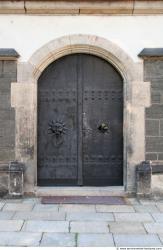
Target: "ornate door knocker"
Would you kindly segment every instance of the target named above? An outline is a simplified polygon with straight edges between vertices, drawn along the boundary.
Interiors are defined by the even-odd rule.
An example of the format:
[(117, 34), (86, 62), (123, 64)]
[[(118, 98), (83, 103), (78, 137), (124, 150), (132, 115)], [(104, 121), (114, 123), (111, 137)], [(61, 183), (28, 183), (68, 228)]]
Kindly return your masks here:
[(49, 126), (48, 129), (48, 134), (50, 134), (54, 136), (55, 136), (56, 140), (56, 145), (63, 143), (63, 135), (66, 134), (67, 129), (68, 130), (63, 122), (58, 120), (54, 121), (56, 120), (53, 120), (49, 122), (48, 125)]

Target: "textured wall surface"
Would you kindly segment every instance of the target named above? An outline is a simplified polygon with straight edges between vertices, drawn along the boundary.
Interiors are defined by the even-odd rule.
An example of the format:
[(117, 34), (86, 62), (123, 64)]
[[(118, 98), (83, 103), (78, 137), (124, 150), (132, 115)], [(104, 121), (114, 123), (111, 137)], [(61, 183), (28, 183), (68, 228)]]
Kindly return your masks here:
[(151, 107), (146, 109), (146, 159), (149, 160), (155, 161), (160, 160), (158, 161), (163, 161), (163, 59), (161, 58), (159, 59), (151, 59), (145, 60), (145, 73), (144, 71), (145, 77), (145, 81), (150, 81), (151, 83), (151, 97), (152, 105)]
[(11, 108), (11, 103), (10, 99), (11, 99), (10, 95), (11, 87), (11, 82), (15, 82), (17, 78), (17, 68), (16, 61), (14, 61), (0, 60), (0, 161), (5, 162), (7, 162), (14, 159), (15, 155), (14, 150), (15, 152), (15, 112), (13, 108)]
[(161, 32), (163, 25), (163, 15), (147, 16), (91, 16), (87, 15), (81, 16), (69, 16), (63, 15), (59, 16), (47, 15), (4, 15), (0, 15), (0, 48), (14, 48), (21, 56), (20, 61), (27, 61), (32, 55), (38, 49), (51, 41), (60, 37), (75, 34), (95, 35), (106, 39), (114, 43), (122, 49), (135, 61), (139, 61), (138, 55), (143, 48), (151, 48), (162, 47), (163, 36), (163, 32)]

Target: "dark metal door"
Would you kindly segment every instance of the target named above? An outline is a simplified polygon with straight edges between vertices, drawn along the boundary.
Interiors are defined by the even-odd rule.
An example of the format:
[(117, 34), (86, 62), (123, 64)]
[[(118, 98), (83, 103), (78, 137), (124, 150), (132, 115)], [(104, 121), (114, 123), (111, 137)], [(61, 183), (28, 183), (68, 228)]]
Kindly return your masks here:
[(80, 54), (74, 54), (62, 58), (54, 62), (47, 67), (39, 78), (38, 85), (38, 185), (42, 186), (69, 185), (91, 185), (96, 186), (123, 185), (123, 82), (120, 75), (113, 66), (104, 60), (92, 55)]

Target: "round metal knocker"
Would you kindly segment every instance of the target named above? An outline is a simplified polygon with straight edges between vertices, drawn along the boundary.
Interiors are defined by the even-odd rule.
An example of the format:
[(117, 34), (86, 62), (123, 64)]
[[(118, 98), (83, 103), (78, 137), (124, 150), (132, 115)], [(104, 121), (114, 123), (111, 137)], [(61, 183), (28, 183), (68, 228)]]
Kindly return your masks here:
[(102, 133), (108, 133), (109, 131), (109, 125), (105, 123), (101, 123), (98, 127), (98, 130)]

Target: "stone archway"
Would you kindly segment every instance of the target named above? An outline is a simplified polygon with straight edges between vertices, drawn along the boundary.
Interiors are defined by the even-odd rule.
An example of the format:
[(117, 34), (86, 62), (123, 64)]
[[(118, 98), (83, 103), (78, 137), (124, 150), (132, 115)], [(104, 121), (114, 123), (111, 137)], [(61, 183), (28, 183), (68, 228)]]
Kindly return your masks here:
[(127, 192), (135, 192), (135, 166), (145, 159), (145, 118), (144, 114), (145, 108), (150, 105), (150, 87), (149, 83), (143, 81), (143, 63), (136, 63), (120, 48), (116, 45), (101, 37), (86, 35), (70, 35), (52, 41), (36, 51), (27, 62), (18, 64), (18, 82), (12, 84), (11, 97), (12, 107), (15, 107), (16, 113), (16, 159), (25, 163), (26, 167), (25, 178), (25, 192), (34, 192), (37, 187), (36, 175), (37, 171), (37, 81), (40, 75), (49, 64), (62, 56), (77, 53), (85, 53), (99, 56), (114, 65), (123, 77), (124, 83), (124, 150), (124, 185)]

